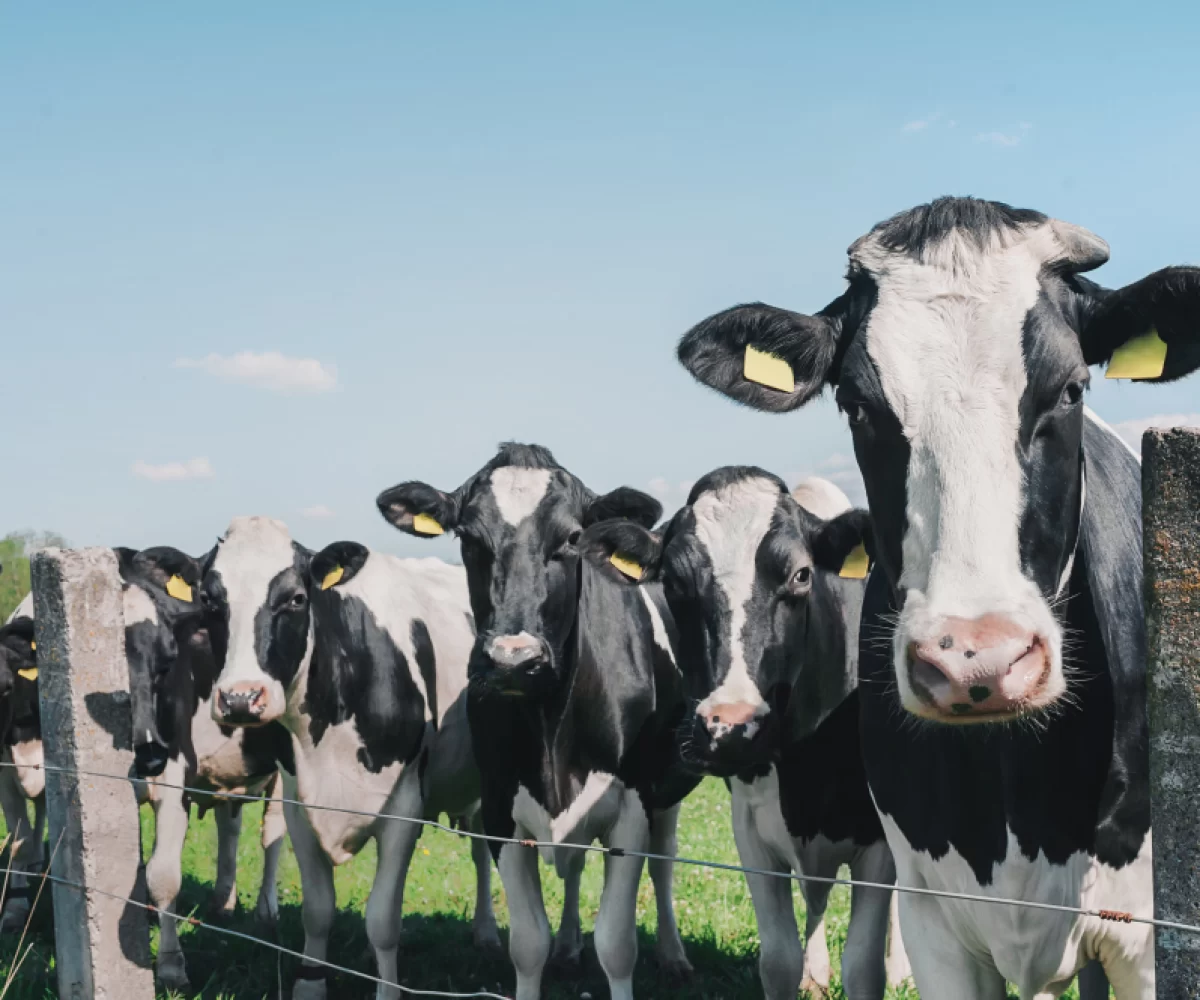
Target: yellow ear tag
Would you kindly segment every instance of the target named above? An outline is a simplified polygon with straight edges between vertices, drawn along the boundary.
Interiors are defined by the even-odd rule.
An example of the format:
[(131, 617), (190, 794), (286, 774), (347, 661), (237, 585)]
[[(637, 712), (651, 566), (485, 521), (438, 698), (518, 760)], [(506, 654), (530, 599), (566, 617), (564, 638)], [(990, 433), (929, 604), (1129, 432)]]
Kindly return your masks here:
[(619, 571), (624, 575), (635, 582), (641, 580), (644, 572), (643, 567), (634, 560), (615, 553), (610, 558), (610, 563)]
[(795, 378), (791, 367), (786, 361), (772, 354), (758, 350), (747, 344), (745, 351), (744, 369), (743, 374), (746, 379), (783, 392), (793, 392), (795, 388)]
[(1108, 379), (1126, 378), (1136, 380), (1153, 379), (1161, 376), (1164, 370), (1167, 351), (1167, 346), (1153, 327), (1149, 332), (1126, 342), (1113, 353), (1105, 374)]
[(37, 681), (38, 677), (38, 669), (36, 667), (32, 668), (18, 670), (18, 675), (23, 678), (30, 681)]
[(321, 589), (326, 591), (341, 581), (344, 575), (344, 567), (337, 566), (324, 576), (321, 585)]
[(168, 581), (166, 587), (166, 593), (176, 599), (188, 603), (192, 603), (193, 599), (192, 588), (178, 575), (173, 575)]
[(36, 650), (36, 641), (31, 641), (30, 644), (31, 650), (37, 651)]
[(839, 573), (840, 577), (850, 579), (865, 579), (869, 568), (869, 558), (864, 546), (861, 542), (848, 555)]
[(427, 536), (437, 536), (444, 533), (444, 529), (436, 519), (429, 515), (424, 513), (419, 513), (414, 515), (412, 522), (412, 527), (413, 531), (419, 534)]

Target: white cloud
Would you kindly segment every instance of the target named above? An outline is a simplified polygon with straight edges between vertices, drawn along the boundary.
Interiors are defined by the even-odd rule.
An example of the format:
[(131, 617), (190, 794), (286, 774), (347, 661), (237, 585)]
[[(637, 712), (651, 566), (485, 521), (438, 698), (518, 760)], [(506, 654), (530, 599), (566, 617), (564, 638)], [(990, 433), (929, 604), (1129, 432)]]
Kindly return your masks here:
[(1200, 426), (1200, 412), (1189, 414), (1161, 414), (1129, 420), (1115, 424), (1113, 429), (1132, 446), (1134, 450), (1140, 452), (1143, 433), (1150, 428), (1169, 428), (1185, 426), (1194, 427)]
[(827, 458), (819, 464), (818, 468), (825, 470), (829, 470), (844, 469), (856, 466), (856, 459), (852, 456), (841, 453), (835, 453)]
[(649, 492), (660, 500), (664, 500), (671, 494), (671, 485), (664, 477), (657, 477), (650, 480), (648, 484)]
[(941, 112), (936, 112), (924, 118), (910, 121), (906, 123), (902, 126), (902, 131), (909, 132), (917, 132), (926, 130), (937, 122), (941, 117)]
[(335, 517), (335, 512), (330, 508), (322, 504), (315, 505), (301, 509), (302, 516), (309, 519), (329, 519)]
[(174, 364), (175, 368), (198, 369), (226, 381), (239, 382), (277, 392), (301, 392), (318, 393), (332, 391), (338, 387), (336, 367), (311, 358), (290, 357), (275, 351), (261, 352), (244, 351), (228, 356), (210, 354), (200, 359), (180, 358)]
[(1034, 125), (1028, 122), (1020, 122), (1016, 131), (1003, 131), (997, 130), (982, 132), (976, 135), (976, 141), (1003, 147), (1012, 147), (1020, 144)]
[(202, 457), (183, 461), (154, 464), (139, 460), (132, 465), (133, 476), (156, 482), (214, 478), (215, 472), (209, 460)]

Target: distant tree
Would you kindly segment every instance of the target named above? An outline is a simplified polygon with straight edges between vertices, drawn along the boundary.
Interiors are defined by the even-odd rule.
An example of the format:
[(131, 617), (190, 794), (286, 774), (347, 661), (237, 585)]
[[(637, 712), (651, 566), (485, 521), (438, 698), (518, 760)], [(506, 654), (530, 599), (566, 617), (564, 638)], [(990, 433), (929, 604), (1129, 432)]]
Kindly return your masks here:
[(39, 532), (25, 530), (11, 533), (0, 539), (0, 623), (6, 620), (30, 590), (30, 577), (29, 556), (42, 549), (50, 547), (67, 547), (64, 537), (54, 532)]

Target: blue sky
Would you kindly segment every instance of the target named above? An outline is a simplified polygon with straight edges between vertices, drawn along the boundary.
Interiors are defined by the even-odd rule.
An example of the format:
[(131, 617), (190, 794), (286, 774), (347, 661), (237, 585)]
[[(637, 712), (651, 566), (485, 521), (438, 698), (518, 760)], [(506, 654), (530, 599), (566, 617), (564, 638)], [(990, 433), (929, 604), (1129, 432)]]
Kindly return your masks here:
[[(840, 293), (846, 246), (880, 218), (942, 194), (974, 194), (1041, 210), (1094, 229), (1114, 250), (1097, 280), (1117, 286), (1168, 263), (1200, 262), (1200, 60), (1200, 4), (925, 4), (920, 12), (889, 4), (404, 4), (386, 3), (42, 4), (10, 1), (0, 6), (0, 334), (9, 439), (17, 445), (0, 494), (0, 532), (28, 527), (62, 531), (74, 544), (173, 544), (199, 553), (236, 513), (281, 516), (309, 546), (349, 537), (398, 553), (450, 554), (448, 540), (426, 545), (395, 534), (373, 510), (378, 490), (408, 477), (452, 489), (507, 439), (541, 442), (598, 491), (628, 482), (679, 503), (685, 484), (722, 463), (757, 463), (790, 479), (821, 470), (852, 486), (848, 434), (828, 401), (786, 418), (745, 412), (694, 384), (672, 358), (676, 337), (712, 311), (753, 298), (812, 312)], [(1099, 382), (1090, 403), (1112, 423), (1200, 412), (1197, 381), (1159, 388)]]

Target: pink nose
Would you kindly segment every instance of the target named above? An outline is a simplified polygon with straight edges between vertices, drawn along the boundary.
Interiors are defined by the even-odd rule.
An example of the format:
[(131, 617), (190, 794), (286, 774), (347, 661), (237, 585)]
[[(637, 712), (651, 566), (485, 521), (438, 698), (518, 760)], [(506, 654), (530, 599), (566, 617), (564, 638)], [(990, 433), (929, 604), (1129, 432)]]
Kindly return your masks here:
[(944, 618), (932, 630), (929, 638), (912, 642), (909, 647), (909, 674), (912, 687), (919, 698), (937, 715), (969, 720), (974, 717), (1016, 714), (1034, 706), (1047, 687), (1050, 674), (1050, 659), (1046, 644), (1037, 633), (1004, 616), (990, 614), (976, 619)]

